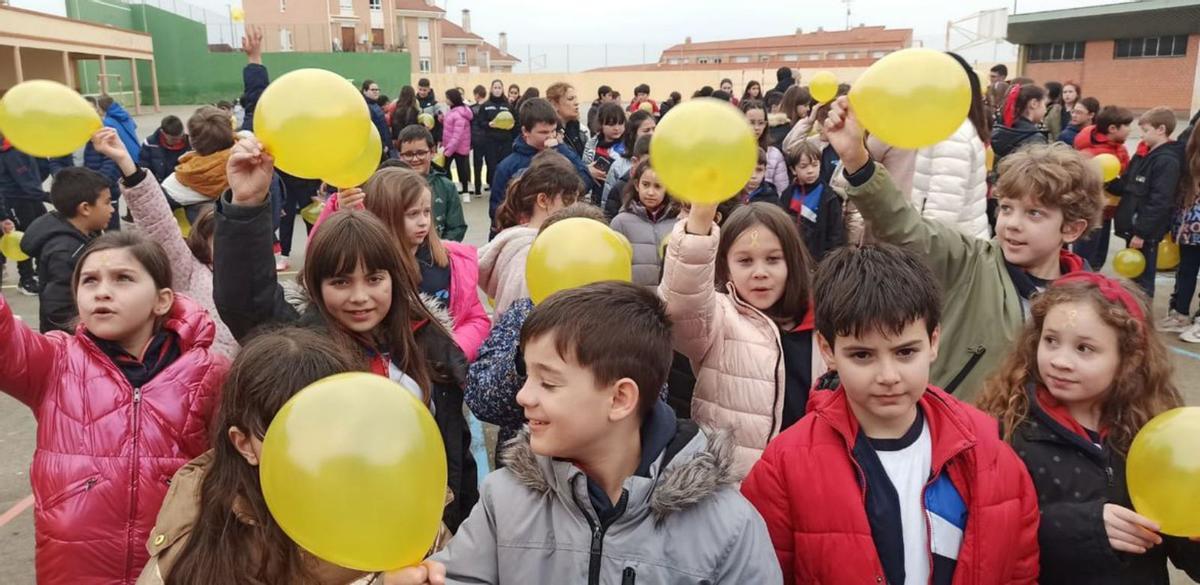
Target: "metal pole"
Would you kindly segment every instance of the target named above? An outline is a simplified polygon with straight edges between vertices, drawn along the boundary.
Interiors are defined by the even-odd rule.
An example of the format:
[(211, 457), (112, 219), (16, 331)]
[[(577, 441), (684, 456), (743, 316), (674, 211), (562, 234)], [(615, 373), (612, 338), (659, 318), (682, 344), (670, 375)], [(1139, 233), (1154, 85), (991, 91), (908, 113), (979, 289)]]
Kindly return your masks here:
[(531, 45), (527, 44), (527, 54), (528, 72), (532, 74), (533, 68), (532, 56), (531, 49)]
[(609, 44), (605, 43), (604, 48), (604, 59), (605, 67), (608, 67), (609, 63), (608, 58), (608, 45)]
[(567, 65), (566, 69), (569, 74), (571, 70), (570, 65), (570, 44), (567, 44), (565, 54), (566, 52), (566, 59)]
[(227, 3), (227, 14), (229, 19), (231, 36), (229, 45), (230, 44), (231, 48), (236, 48), (235, 45), (236, 30), (232, 12), (232, 5)]

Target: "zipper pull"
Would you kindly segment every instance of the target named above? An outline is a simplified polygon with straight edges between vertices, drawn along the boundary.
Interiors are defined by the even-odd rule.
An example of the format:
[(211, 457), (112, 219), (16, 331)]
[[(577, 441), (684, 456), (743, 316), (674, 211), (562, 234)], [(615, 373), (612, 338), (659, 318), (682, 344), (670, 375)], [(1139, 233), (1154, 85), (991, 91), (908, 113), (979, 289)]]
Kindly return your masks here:
[(1112, 487), (1114, 482), (1114, 474), (1112, 466), (1107, 466), (1105, 469), (1107, 477), (1108, 487)]
[(622, 581), (622, 585), (635, 585), (636, 578), (636, 574), (635, 570), (631, 567), (626, 567), (623, 572)]

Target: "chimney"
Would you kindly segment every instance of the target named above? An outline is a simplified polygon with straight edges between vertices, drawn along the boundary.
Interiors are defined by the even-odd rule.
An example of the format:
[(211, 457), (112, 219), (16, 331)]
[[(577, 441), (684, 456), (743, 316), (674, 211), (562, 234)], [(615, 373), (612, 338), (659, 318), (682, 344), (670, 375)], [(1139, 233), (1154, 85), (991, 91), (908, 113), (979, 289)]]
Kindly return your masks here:
[(818, 27), (817, 32), (824, 32), (824, 31), (823, 27)]
[(462, 9), (462, 15), (461, 27), (466, 33), (471, 33), (470, 9)]
[(499, 32), (499, 48), (502, 53), (507, 53), (508, 43), (507, 32)]
[(692, 42), (692, 37), (690, 36), (686, 36), (685, 39), (684, 43), (687, 44), (691, 44)]
[(801, 35), (803, 34), (803, 30), (802, 27), (797, 27), (795, 30), (795, 34), (797, 35)]

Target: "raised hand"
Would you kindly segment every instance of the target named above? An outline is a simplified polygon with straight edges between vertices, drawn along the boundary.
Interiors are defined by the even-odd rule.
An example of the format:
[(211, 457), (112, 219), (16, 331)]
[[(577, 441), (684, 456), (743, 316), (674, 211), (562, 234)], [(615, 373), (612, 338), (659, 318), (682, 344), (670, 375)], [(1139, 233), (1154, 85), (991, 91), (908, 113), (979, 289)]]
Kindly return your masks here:
[(136, 172), (136, 166), (126, 148), (115, 129), (106, 127), (95, 132), (91, 138), (91, 142), (96, 151), (114, 161), (125, 176), (129, 176)]
[(366, 193), (360, 188), (355, 187), (338, 192), (338, 205), (339, 209), (363, 209)]
[(831, 102), (829, 112), (824, 124), (826, 139), (838, 154), (848, 173), (854, 173), (866, 165), (869, 160), (869, 154), (865, 146), (863, 129), (857, 119), (846, 96), (841, 96)]
[(249, 63), (261, 64), (263, 37), (263, 31), (261, 27), (247, 26), (243, 38), (243, 49), (247, 54)]
[(274, 159), (264, 149), (260, 142), (252, 138), (243, 138), (234, 145), (226, 168), (227, 178), (232, 194), (232, 201), (235, 205), (250, 206), (260, 205), (266, 200), (273, 175)]

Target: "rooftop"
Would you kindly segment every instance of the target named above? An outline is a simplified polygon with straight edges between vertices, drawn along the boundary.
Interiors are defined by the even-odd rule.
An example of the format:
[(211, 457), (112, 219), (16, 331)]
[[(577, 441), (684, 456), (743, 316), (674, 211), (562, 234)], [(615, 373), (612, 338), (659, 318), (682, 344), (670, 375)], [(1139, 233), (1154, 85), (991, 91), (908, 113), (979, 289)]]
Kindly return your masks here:
[(445, 14), (444, 10), (436, 5), (430, 3), (425, 0), (393, 0), (393, 5), (396, 10), (402, 10), (419, 11), (434, 12), (440, 14)]
[(520, 62), (520, 60), (514, 56), (506, 52), (502, 51), (497, 47), (485, 41), (482, 46), (488, 51), (490, 62), (510, 62), (514, 64)]
[(1200, 28), (1200, 0), (1141, 0), (1132, 2), (1018, 14), (1010, 16), (1008, 20), (1007, 41), (1017, 44), (1028, 44), (1065, 41), (1079, 41), (1187, 34), (1195, 34)]
[(698, 42), (687, 42), (674, 45), (664, 51), (664, 56), (669, 54), (702, 51), (706, 52), (751, 49), (759, 50), (777, 48), (817, 47), (858, 44), (893, 44), (906, 46), (912, 42), (912, 29), (888, 29), (882, 26), (860, 26), (852, 29), (839, 31), (818, 31), (806, 33), (800, 32), (795, 34), (744, 39)]
[(481, 36), (468, 32), (459, 25), (445, 18), (441, 18), (438, 22), (441, 36), (442, 39), (469, 39), (481, 41), (483, 40)]

